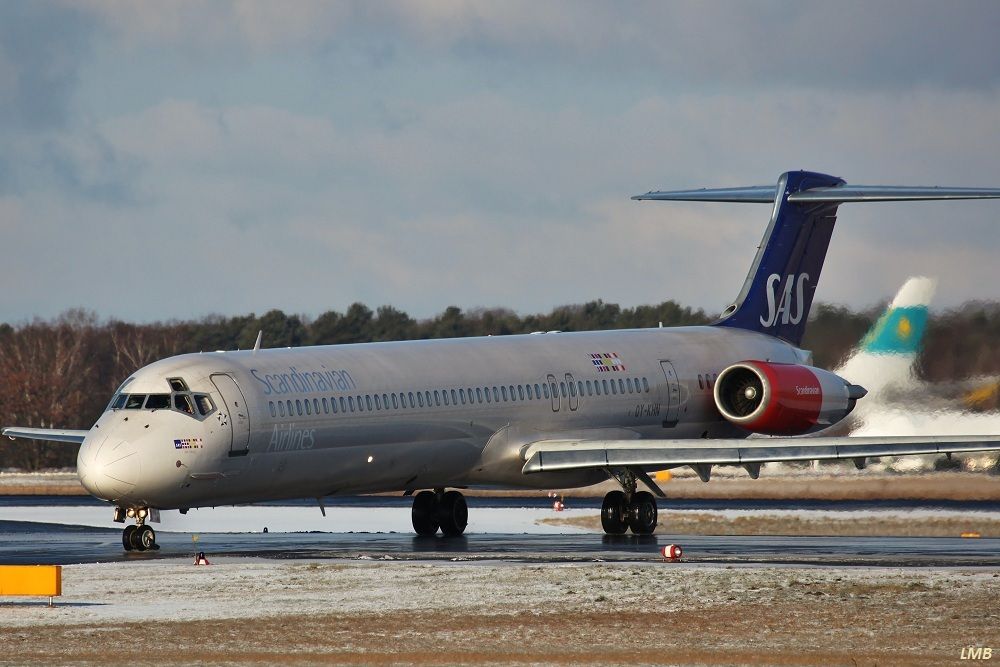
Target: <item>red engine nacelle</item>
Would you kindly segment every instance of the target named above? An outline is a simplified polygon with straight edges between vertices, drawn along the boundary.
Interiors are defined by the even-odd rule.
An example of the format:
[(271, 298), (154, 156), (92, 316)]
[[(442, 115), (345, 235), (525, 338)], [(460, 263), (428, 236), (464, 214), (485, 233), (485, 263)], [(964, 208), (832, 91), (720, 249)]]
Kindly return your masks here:
[(773, 435), (797, 435), (807, 433), (840, 421), (850, 413), (858, 399), (867, 394), (865, 390), (828, 371), (803, 365), (752, 361), (744, 361), (728, 367), (718, 376), (714, 389), (714, 397), (717, 408), (727, 420), (752, 432)]

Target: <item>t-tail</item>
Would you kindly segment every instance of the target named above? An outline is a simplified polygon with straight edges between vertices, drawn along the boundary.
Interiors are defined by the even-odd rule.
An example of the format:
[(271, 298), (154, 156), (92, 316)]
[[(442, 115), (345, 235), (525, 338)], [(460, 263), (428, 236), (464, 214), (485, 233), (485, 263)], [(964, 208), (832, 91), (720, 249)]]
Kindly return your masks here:
[(771, 219), (745, 282), (735, 302), (725, 309), (716, 325), (756, 331), (775, 336), (798, 346), (801, 342), (836, 220), (839, 204), (852, 202), (908, 201), (1000, 198), (1000, 189), (889, 186), (849, 186), (841, 178), (813, 172), (796, 171), (783, 173), (775, 186), (757, 186), (733, 188), (650, 192), (632, 198), (638, 200), (764, 203), (773, 205)]

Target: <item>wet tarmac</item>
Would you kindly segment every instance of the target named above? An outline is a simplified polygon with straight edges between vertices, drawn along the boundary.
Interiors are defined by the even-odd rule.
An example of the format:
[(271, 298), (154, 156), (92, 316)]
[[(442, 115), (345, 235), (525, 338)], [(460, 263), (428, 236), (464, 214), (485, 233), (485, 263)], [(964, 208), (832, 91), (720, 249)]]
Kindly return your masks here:
[(423, 538), (401, 533), (201, 533), (195, 542), (192, 534), (159, 532), (159, 550), (151, 552), (125, 552), (121, 546), (120, 530), (0, 520), (0, 564), (66, 564), (192, 557), (197, 550), (213, 556), (236, 556), (281, 559), (496, 560), (552, 562), (611, 561), (660, 561), (660, 549), (669, 543), (683, 546), (685, 562), (710, 564), (914, 567), (979, 567), (1000, 568), (1000, 539), (982, 539), (899, 537), (703, 536), (685, 535), (611, 536), (589, 533), (561, 534), (475, 534), (457, 538)]

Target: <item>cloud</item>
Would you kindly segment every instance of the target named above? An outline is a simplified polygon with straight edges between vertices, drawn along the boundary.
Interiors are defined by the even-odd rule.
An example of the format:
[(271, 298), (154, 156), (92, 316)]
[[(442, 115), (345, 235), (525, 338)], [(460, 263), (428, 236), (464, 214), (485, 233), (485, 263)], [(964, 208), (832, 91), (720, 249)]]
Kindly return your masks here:
[(81, 4), (137, 49), (155, 43), (214, 54), (239, 49), (255, 54), (304, 49), (316, 54), (347, 48), (370, 52), (376, 63), (392, 52), (418, 57), (436, 54), (520, 64), (541, 62), (586, 69), (590, 75), (645, 76), (660, 84), (732, 86), (789, 85), (854, 89), (880, 87), (899, 89), (925, 84), (947, 87), (975, 87), (1000, 82), (1000, 51), (993, 27), (1000, 21), (1000, 5), (986, 0), (962, 3), (960, 9), (938, 2), (922, 1), (758, 3), (636, 2), (624, 7), (601, 2), (475, 2), (451, 0), (430, 3), (296, 2), (293, 8), (261, 0), (245, 0), (227, 3), (196, 0), (149, 4), (93, 0)]

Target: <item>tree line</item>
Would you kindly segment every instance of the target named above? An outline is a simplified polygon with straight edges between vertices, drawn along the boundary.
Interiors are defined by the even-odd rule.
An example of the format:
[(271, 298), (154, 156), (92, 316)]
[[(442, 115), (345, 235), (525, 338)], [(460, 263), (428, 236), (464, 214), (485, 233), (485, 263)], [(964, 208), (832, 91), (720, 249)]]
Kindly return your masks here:
[[(707, 324), (715, 319), (703, 312), (671, 301), (627, 309), (601, 300), (555, 308), (547, 314), (520, 315), (503, 308), (464, 310), (453, 306), (434, 317), (420, 321), (389, 305), (373, 310), (358, 302), (343, 311), (328, 311), (314, 318), (272, 310), (262, 315), (211, 316), (196, 320), (137, 324), (114, 320), (101, 321), (95, 314), (77, 308), (52, 319), (0, 325), (0, 423), (28, 427), (87, 429), (97, 420), (117, 386), (135, 370), (158, 359), (182, 353), (251, 348), (261, 330), (265, 347), (274, 347), (515, 334), (537, 331), (576, 331)], [(920, 376), (933, 382), (1000, 373), (1000, 303), (971, 303), (931, 318), (920, 363)], [(813, 351), (817, 366), (833, 368), (846, 356), (872, 324), (883, 308), (857, 312), (840, 306), (821, 304), (814, 308), (803, 346)], [(75, 446), (3, 440), (0, 444), (0, 467), (34, 470), (75, 465)]]

